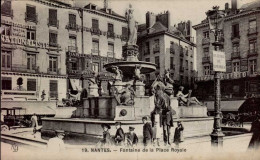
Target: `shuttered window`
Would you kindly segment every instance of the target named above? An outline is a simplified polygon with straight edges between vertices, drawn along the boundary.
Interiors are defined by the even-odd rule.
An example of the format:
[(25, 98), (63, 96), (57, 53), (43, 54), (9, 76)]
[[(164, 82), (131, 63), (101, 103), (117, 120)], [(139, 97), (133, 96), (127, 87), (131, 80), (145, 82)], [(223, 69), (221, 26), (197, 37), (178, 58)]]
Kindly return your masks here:
[(50, 88), (49, 87), (50, 94), (50, 98), (58, 98), (58, 84), (57, 80), (50, 80), (50, 86), (49, 84)]
[(36, 17), (36, 7), (34, 6), (26, 6), (26, 19), (30, 21), (36, 21), (37, 20)]
[(49, 25), (52, 26), (57, 26), (57, 10), (53, 9), (49, 9)]
[(30, 91), (36, 91), (36, 79), (27, 79), (27, 90)]
[(11, 90), (12, 88), (12, 78), (10, 77), (3, 77), (0, 79), (2, 79), (1, 83), (2, 82), (1, 86), (2, 84), (2, 90)]
[(92, 19), (92, 28), (98, 29), (99, 28), (99, 24), (98, 20), (94, 19)]
[(69, 14), (69, 23), (72, 24), (76, 24), (76, 15), (72, 14)]

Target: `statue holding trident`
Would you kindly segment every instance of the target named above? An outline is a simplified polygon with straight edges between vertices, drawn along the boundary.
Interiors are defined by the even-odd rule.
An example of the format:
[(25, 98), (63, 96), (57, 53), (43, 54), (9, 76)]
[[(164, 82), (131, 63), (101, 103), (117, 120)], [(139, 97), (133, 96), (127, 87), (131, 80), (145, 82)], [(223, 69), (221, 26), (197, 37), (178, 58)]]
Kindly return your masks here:
[(130, 45), (136, 45), (137, 37), (137, 23), (134, 18), (133, 13), (134, 9), (133, 11), (132, 6), (133, 5), (129, 4), (129, 10), (128, 8), (125, 14), (125, 16), (128, 22), (128, 40), (127, 44)]

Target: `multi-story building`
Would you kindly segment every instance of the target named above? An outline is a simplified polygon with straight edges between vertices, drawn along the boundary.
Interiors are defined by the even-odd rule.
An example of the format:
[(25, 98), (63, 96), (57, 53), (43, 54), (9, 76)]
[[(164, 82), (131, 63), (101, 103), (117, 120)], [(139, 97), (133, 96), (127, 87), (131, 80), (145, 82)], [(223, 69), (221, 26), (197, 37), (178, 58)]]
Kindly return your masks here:
[[(219, 33), (219, 40), (224, 42), (224, 48), (219, 49), (225, 52), (226, 64), (226, 73), (223, 73), (221, 77), (221, 91), (222, 99), (229, 98), (241, 98), (253, 96), (260, 97), (260, 58), (259, 54), (260, 38), (259, 31), (260, 33), (260, 2), (258, 1), (244, 5), (238, 10), (236, 0), (232, 1), (231, 9), (228, 3), (225, 4), (225, 11), (227, 15), (224, 20), (224, 26), (223, 33)], [(197, 49), (197, 63), (198, 77), (196, 78), (197, 88), (197, 96), (203, 99), (210, 99), (214, 97), (214, 86), (212, 66), (212, 52), (214, 48), (211, 44), (214, 40), (214, 34), (210, 33), (208, 24), (206, 20), (204, 20), (199, 24), (192, 27), (196, 30), (197, 42), (196, 41)]]
[(170, 13), (167, 11), (163, 13), (156, 15), (154, 13), (148, 12), (146, 14), (146, 24), (139, 25), (138, 31), (139, 33), (138, 38), (138, 42), (140, 53), (140, 60), (151, 62), (157, 64), (157, 70), (153, 73), (146, 75), (147, 81), (152, 81), (156, 79), (157, 75), (163, 75), (166, 70), (170, 69), (171, 77), (175, 82), (177, 84), (187, 86), (189, 88), (193, 86), (194, 76), (195, 74), (193, 61), (194, 57), (194, 49), (195, 45), (193, 42), (191, 35), (191, 22), (189, 21), (180, 23), (176, 26), (171, 26)]
[[(1, 104), (7, 107), (6, 102), (10, 106), (11, 101), (20, 103), (13, 103), (15, 107), (28, 106), (28, 102), (33, 105), (37, 101), (40, 103), (44, 102), (56, 107), (55, 103), (67, 97), (67, 91), (80, 83), (79, 78), (89, 77), (95, 73), (106, 79), (107, 73), (103, 74), (103, 64), (112, 61), (121, 59), (122, 51), (122, 45), (124, 45), (127, 38), (127, 26), (125, 18), (115, 13), (109, 8), (99, 9), (94, 3), (81, 8), (74, 7), (70, 4), (59, 1), (39, 0), (18, 1), (4, 0), (1, 4), (1, 27), (3, 31), (1, 34), (1, 56), (2, 60), (1, 67), (1, 90)], [(74, 84), (69, 83), (72, 77)]]

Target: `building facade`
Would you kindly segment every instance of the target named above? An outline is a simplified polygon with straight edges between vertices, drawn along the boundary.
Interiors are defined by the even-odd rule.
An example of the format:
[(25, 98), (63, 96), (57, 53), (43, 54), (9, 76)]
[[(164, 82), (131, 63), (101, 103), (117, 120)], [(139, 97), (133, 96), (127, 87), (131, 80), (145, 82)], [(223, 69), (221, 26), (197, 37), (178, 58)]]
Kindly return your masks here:
[(177, 25), (173, 26), (171, 25), (170, 14), (167, 10), (166, 12), (156, 15), (154, 13), (148, 12), (146, 14), (146, 24), (139, 25), (138, 32), (138, 42), (140, 53), (140, 60), (151, 62), (157, 64), (157, 70), (153, 73), (146, 75), (146, 79), (151, 82), (155, 80), (158, 75), (163, 75), (165, 71), (169, 69), (171, 77), (175, 82), (177, 84), (186, 86), (188, 88), (192, 88), (195, 74), (193, 60), (195, 44), (193, 42), (191, 35), (191, 25), (190, 21), (186, 22), (182, 22)]
[[(73, 88), (81, 82), (78, 80), (83, 77), (93, 77), (93, 75), (99, 75), (106, 78), (108, 73), (104, 73), (103, 64), (110, 62), (120, 60), (122, 56), (122, 47), (127, 39), (127, 24), (125, 18), (115, 13), (109, 8), (100, 9), (94, 3), (81, 8), (74, 7), (70, 4), (59, 1), (38, 0), (22, 1), (16, 1), (6, 0), (1, 3), (1, 26), (4, 30), (1, 34), (1, 53), (2, 63), (1, 67), (2, 87), (2, 101), (60, 101), (67, 96), (68, 90)], [(70, 84), (70, 79), (74, 79), (77, 84)]]
[[(259, 31), (260, 33), (260, 5), (259, 1), (252, 3), (243, 5), (240, 9), (237, 9), (237, 5), (236, 1), (232, 1), (231, 9), (228, 3), (226, 3), (225, 8), (226, 15), (224, 22), (224, 26), (223, 33), (219, 33), (219, 40), (224, 42), (224, 48), (220, 48), (220, 50), (225, 52), (226, 64), (226, 73), (222, 73), (221, 78), (221, 91), (222, 99), (229, 98), (241, 98), (253, 96), (260, 97), (260, 58), (259, 54), (260, 38)], [(196, 30), (197, 42), (196, 41), (197, 49), (197, 63), (198, 77), (196, 78), (197, 88), (197, 96), (203, 99), (214, 99), (214, 84), (213, 77), (214, 73), (212, 70), (212, 52), (214, 48), (211, 44), (214, 40), (214, 34), (209, 32), (209, 27), (207, 21), (204, 20), (199, 24), (192, 27)]]

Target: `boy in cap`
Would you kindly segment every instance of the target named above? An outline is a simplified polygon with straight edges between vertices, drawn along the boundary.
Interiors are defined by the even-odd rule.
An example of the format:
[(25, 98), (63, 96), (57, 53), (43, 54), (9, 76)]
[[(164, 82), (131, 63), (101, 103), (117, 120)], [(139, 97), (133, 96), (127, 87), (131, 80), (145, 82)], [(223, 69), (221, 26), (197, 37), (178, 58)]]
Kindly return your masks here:
[(111, 145), (111, 135), (110, 137), (109, 129), (111, 129), (110, 125), (105, 123), (106, 124), (102, 124), (101, 127), (102, 127), (104, 131), (103, 134), (103, 139), (101, 141), (102, 146), (107, 145)]
[(56, 130), (55, 133), (56, 133), (56, 137), (50, 138), (47, 145), (49, 151), (54, 152), (60, 152), (65, 150), (65, 145), (63, 139), (65, 135), (65, 132), (62, 130)]
[(114, 139), (116, 145), (121, 145), (122, 143), (123, 142), (124, 142), (125, 137), (123, 129), (121, 127), (121, 123), (120, 122), (116, 122), (115, 125), (116, 129), (117, 129)]
[(142, 118), (143, 124), (144, 124), (143, 129), (143, 140), (144, 146), (147, 146), (151, 144), (152, 142), (153, 133), (151, 125), (147, 120), (148, 120), (146, 116)]
[(126, 144), (131, 146), (136, 145), (137, 145), (138, 141), (138, 138), (135, 132), (134, 131), (135, 128), (130, 126), (129, 128), (129, 132), (128, 133), (127, 132), (125, 136)]
[(177, 125), (177, 126), (175, 130), (174, 138), (174, 142), (176, 145), (176, 147), (179, 147), (179, 143), (183, 142), (183, 132), (184, 128), (180, 120), (179, 122), (178, 120)]

